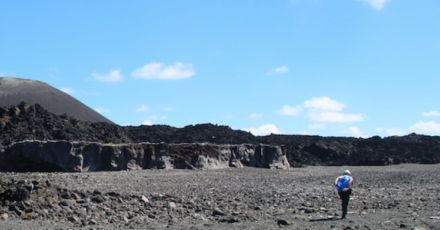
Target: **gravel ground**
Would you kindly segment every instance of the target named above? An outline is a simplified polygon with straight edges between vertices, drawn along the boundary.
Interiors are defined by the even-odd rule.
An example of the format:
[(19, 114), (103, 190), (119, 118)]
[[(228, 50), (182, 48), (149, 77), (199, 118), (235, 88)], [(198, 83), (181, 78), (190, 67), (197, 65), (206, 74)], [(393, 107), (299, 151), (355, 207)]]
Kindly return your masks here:
[[(251, 168), (215, 170), (154, 170), (86, 173), (0, 173), (2, 183), (5, 188), (7, 183), (15, 185), (17, 181), (25, 180), (36, 185), (29, 200), (4, 204), (0, 210), (0, 229), (206, 229), (380, 229), (440, 229), (440, 165), (425, 165), (407, 164), (401, 165), (374, 167), (348, 167), (356, 180), (350, 202), (348, 218), (340, 221), (340, 202), (333, 185), (335, 179), (344, 167), (317, 167), (295, 168), (288, 170), (274, 170)], [(23, 211), (15, 210), (14, 206), (21, 207)]]

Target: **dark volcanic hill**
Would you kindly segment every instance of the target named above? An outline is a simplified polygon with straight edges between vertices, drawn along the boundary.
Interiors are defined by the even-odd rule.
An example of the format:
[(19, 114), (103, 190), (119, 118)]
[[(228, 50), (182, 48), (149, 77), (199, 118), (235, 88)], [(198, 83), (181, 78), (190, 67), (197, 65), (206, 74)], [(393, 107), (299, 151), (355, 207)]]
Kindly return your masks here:
[(79, 120), (95, 122), (104, 122), (113, 123), (106, 118), (69, 95), (45, 83), (39, 81), (13, 78), (0, 77), (0, 106), (6, 107), (16, 105), (22, 102), (26, 102), (28, 104), (38, 104), (42, 106), (48, 111), (59, 115), (66, 114)]

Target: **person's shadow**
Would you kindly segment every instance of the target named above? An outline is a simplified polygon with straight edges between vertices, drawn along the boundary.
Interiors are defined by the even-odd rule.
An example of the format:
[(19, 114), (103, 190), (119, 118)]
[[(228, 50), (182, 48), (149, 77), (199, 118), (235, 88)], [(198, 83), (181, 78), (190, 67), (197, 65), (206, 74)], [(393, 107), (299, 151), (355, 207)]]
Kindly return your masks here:
[(312, 219), (308, 220), (311, 222), (315, 222), (330, 221), (335, 221), (341, 219), (335, 216), (332, 217), (328, 217), (322, 218)]

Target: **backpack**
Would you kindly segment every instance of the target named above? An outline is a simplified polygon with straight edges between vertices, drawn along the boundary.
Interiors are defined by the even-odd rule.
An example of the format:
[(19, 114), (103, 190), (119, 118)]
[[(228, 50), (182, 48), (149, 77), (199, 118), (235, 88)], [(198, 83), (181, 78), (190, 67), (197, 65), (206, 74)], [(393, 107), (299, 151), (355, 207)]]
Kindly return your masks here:
[(341, 192), (345, 189), (349, 187), (349, 185), (351, 177), (346, 175), (345, 175), (341, 177), (340, 177), (337, 182), (336, 184), (336, 188), (338, 192)]

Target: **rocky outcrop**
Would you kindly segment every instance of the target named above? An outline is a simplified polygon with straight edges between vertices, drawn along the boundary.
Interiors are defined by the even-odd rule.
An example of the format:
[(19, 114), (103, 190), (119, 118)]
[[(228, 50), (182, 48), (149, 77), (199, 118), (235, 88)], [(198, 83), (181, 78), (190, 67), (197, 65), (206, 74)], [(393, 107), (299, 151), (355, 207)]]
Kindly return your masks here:
[(383, 138), (376, 136), (364, 139), (360, 138), (334, 137), (283, 135), (273, 135), (264, 137), (260, 137), (262, 142), (283, 146), (290, 164), (294, 167), (304, 165), (385, 165), (405, 163), (414, 163), (431, 164), (440, 163), (440, 137), (411, 134), (409, 135), (400, 137), (396, 136)]
[(21, 103), (17, 105), (9, 107), (0, 107), (0, 149), (15, 142), (29, 139), (36, 140), (56, 140), (79, 141), (97, 142), (106, 143), (136, 143), (143, 142), (158, 143), (162, 142), (169, 143), (199, 143), (234, 144), (241, 144), (245, 143), (258, 144), (257, 138), (248, 132), (237, 130), (233, 130), (229, 127), (209, 124), (190, 125), (183, 128), (175, 128), (167, 125), (139, 126), (120, 126), (104, 122), (95, 123), (84, 121), (65, 115), (58, 115), (49, 112), (39, 104), (33, 105), (25, 103)]
[(75, 172), (150, 169), (214, 169), (232, 167), (241, 167), (245, 166), (254, 167), (285, 169), (290, 167), (286, 157), (279, 146), (246, 144), (240, 145), (221, 145), (200, 143), (182, 144), (148, 143), (126, 144), (104, 144), (88, 142), (46, 141), (24, 141), (13, 144), (0, 154), (0, 171), (54, 171)]

